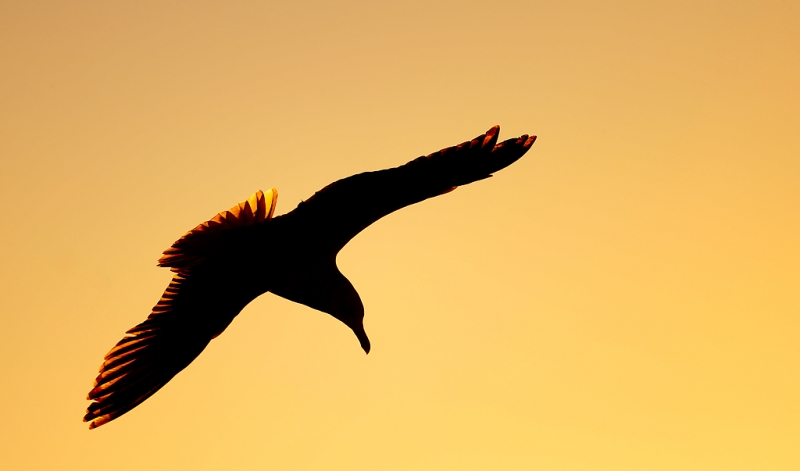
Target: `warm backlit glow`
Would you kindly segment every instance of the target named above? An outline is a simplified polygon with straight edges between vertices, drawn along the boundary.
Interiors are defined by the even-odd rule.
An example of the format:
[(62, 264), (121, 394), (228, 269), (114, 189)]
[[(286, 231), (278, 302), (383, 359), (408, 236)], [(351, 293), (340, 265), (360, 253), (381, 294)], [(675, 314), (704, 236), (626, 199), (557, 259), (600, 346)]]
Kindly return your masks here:
[[(800, 470), (800, 349), (800, 184), (800, 6), (794, 1), (607, 2), (445, 1), (351, 2), (0, 2), (0, 352), (0, 470), (488, 470)], [(191, 228), (259, 188), (279, 187), (283, 214), (332, 181), (357, 173), (391, 167), (482, 133), (498, 123), (504, 138), (532, 132), (540, 137), (525, 158), (493, 177), (391, 214), (357, 236), (338, 257), (338, 264), (362, 296), (372, 352), (366, 356), (349, 328), (329, 316), (269, 294), (249, 305), (195, 362), (134, 411), (91, 432), (81, 420), (103, 354), (150, 313), (175, 273), (153, 265), (163, 252)], [(268, 217), (276, 200), (267, 192), (249, 208)]]

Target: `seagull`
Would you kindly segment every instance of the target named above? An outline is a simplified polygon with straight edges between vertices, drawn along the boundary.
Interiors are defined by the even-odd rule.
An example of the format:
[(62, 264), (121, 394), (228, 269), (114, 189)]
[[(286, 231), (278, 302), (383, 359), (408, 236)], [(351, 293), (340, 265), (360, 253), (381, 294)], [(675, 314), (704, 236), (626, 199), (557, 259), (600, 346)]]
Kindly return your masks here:
[(146, 320), (127, 331), (125, 335), (106, 355), (87, 399), (91, 402), (83, 419), (93, 429), (126, 413), (154, 394), (195, 359), (213, 339), (222, 333), (245, 306), (259, 296), (269, 292), (331, 315), (342, 322), (354, 332), (364, 352), (369, 353), (371, 345), (363, 326), (364, 307), (357, 291), (337, 267), (336, 255), (352, 238), (377, 220), (399, 209), (454, 190), (459, 186), (487, 178), (521, 158), (535, 141), (536, 136), (523, 135), (498, 144), (499, 125), (472, 140), (422, 157), (395, 168), (357, 174), (330, 184), (286, 214), (273, 217), (277, 198), (277, 190), (258, 191), (245, 201), (190, 230), (165, 251), (157, 264), (174, 272), (173, 278)]

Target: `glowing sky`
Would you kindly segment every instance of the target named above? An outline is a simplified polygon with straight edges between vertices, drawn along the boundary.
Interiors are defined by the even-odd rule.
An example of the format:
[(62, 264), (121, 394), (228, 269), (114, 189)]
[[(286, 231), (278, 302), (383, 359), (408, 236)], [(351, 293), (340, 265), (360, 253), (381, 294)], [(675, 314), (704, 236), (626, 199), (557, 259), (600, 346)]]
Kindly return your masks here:
[[(796, 1), (590, 2), (438, 1), (397, 2), (1, 2), (0, 18), (0, 469), (9, 470), (488, 470), (800, 470), (800, 183), (800, 4)], [(526, 157), (493, 177), (391, 215), (364, 231), (340, 254), (339, 265), (361, 294), (373, 351), (365, 357), (351, 331), (331, 317), (268, 294), (250, 304), (192, 365), (136, 410), (92, 432), (81, 421), (89, 388), (104, 355), (126, 330), (146, 318), (171, 276), (154, 265), (161, 252), (183, 233), (262, 188), (279, 190), (278, 215), (330, 182), (358, 172), (390, 167), (476, 136), (499, 123), (502, 139), (526, 133), (540, 136)]]

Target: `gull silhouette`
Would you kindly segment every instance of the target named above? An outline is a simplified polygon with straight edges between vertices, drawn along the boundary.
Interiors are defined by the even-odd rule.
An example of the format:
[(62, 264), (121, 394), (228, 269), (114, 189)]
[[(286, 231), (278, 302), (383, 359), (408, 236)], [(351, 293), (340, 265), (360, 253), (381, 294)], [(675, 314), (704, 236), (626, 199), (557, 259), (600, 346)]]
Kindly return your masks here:
[(278, 191), (257, 192), (245, 201), (197, 226), (175, 242), (158, 261), (158, 266), (169, 267), (175, 274), (161, 298), (145, 321), (129, 330), (106, 356), (87, 399), (91, 401), (83, 420), (90, 422), (90, 429), (100, 426), (126, 413), (155, 393), (197, 357), (213, 338), (221, 334), (243, 308), (261, 294), (268, 292), (332, 315), (353, 330), (366, 354), (371, 348), (363, 326), (364, 307), (356, 290), (336, 265), (337, 254), (353, 237), (380, 218), (406, 206), (452, 191), (457, 187), (487, 178), (521, 158), (537, 138), (526, 135), (497, 144), (499, 126), (495, 126), (475, 139), (413, 160), (399, 167), (354, 175), (328, 185), (289, 213), (273, 218)]

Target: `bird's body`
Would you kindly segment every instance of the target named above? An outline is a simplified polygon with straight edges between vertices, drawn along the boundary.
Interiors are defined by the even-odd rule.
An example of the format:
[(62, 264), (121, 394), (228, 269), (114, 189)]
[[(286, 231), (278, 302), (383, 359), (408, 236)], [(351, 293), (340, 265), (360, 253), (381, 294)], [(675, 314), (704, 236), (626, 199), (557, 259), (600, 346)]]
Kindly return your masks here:
[(84, 418), (94, 428), (122, 415), (152, 395), (199, 355), (212, 339), (221, 334), (247, 304), (267, 291), (334, 316), (353, 330), (365, 352), (369, 352), (370, 344), (363, 326), (364, 309), (358, 293), (336, 265), (336, 254), (359, 232), (382, 217), (405, 206), (451, 191), (456, 187), (486, 178), (520, 158), (536, 140), (525, 135), (496, 145), (499, 127), (495, 127), (472, 141), (416, 159), (401, 167), (355, 175), (329, 185), (287, 214), (273, 217), (277, 195), (273, 188), (265, 194), (259, 191), (247, 200), (191, 230), (163, 253), (158, 265), (171, 268), (176, 274), (148, 319), (128, 331), (126, 335), (107, 355), (88, 397), (92, 401)]

